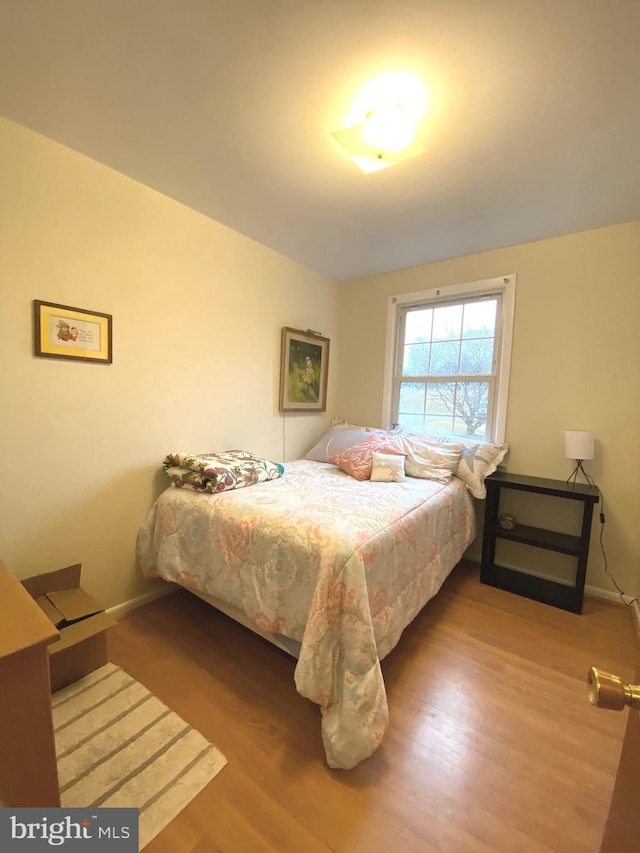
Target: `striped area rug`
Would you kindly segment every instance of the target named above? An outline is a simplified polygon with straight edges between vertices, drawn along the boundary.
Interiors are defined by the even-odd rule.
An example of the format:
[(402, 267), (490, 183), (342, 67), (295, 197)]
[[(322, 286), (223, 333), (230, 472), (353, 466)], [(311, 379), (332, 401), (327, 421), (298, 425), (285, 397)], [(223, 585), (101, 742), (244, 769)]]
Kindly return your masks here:
[(61, 800), (62, 807), (134, 807), (140, 809), (139, 836), (141, 849), (166, 826), (225, 765), (227, 761), (220, 751), (118, 666), (109, 663), (83, 679), (55, 693), (52, 698)]

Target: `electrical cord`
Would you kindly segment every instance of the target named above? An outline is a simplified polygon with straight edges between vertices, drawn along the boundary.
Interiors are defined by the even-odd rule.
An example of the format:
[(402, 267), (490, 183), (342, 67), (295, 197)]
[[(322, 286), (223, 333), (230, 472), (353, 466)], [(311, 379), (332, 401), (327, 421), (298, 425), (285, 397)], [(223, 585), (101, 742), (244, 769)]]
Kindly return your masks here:
[(601, 528), (600, 529), (599, 542), (603, 560), (603, 567), (605, 572), (608, 576), (615, 587), (620, 597), (622, 602), (625, 606), (629, 607), (635, 602), (639, 602), (638, 598), (632, 598), (629, 602), (625, 601), (624, 592), (609, 569), (604, 543), (605, 512), (604, 511), (604, 495), (602, 491), (595, 481), (583, 472), (587, 478), (590, 485), (596, 488), (599, 494), (601, 502), (601, 507), (599, 515)]
[(282, 463), (284, 463), (286, 456), (286, 423), (285, 419), (286, 417), (286, 413), (282, 411)]

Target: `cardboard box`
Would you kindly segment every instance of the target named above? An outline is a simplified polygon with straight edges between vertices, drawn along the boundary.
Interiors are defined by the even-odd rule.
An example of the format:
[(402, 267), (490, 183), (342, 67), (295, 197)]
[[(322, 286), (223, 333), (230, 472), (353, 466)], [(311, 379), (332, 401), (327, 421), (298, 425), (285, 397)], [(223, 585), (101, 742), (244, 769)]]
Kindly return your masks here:
[(80, 588), (81, 563), (56, 571), (34, 576), (21, 582), (51, 623), (59, 630), (60, 638), (49, 646), (49, 655), (51, 686), (53, 692), (75, 681), (107, 663), (106, 630), (117, 624), (93, 598)]

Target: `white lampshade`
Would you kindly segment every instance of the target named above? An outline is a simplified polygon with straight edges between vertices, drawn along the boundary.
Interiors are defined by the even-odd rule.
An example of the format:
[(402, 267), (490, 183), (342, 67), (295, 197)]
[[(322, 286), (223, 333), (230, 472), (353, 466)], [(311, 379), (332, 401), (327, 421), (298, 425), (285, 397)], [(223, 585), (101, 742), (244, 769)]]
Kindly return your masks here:
[(594, 458), (594, 443), (592, 430), (565, 430), (565, 454), (567, 458), (578, 460), (590, 460)]

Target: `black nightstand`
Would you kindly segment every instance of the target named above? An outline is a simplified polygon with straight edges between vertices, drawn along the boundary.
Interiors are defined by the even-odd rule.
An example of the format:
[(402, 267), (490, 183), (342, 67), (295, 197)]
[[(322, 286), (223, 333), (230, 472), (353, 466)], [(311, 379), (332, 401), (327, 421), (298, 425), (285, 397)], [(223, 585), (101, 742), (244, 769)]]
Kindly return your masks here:
[[(503, 589), (576, 613), (581, 613), (589, 549), (593, 510), (599, 499), (598, 489), (592, 486), (507, 473), (497, 472), (485, 479), (487, 491), (482, 549), (481, 582)], [(500, 493), (502, 489), (510, 489), (583, 502), (581, 534), (577, 536), (542, 529), (518, 523), (514, 529), (506, 530), (499, 525), (499, 513)], [(513, 569), (509, 569), (495, 564), (496, 542), (499, 538), (569, 555), (577, 559), (576, 577), (573, 586), (538, 577)]]

